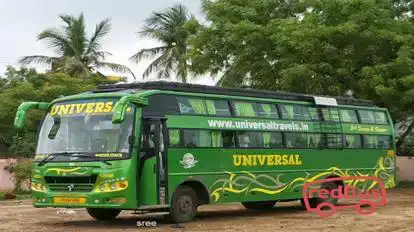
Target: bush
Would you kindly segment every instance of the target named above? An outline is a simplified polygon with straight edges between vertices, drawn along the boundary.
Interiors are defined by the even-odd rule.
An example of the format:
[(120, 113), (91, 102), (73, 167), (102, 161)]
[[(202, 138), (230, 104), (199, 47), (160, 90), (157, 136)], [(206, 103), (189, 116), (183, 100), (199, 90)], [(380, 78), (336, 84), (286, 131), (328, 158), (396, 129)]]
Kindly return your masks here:
[(22, 188), (22, 184), (26, 181), (31, 179), (32, 167), (32, 165), (30, 161), (20, 162), (22, 163), (13, 164), (7, 169), (13, 173), (14, 173), (14, 185), (15, 185), (14, 189), (14, 193), (17, 193), (28, 192), (23, 189)]

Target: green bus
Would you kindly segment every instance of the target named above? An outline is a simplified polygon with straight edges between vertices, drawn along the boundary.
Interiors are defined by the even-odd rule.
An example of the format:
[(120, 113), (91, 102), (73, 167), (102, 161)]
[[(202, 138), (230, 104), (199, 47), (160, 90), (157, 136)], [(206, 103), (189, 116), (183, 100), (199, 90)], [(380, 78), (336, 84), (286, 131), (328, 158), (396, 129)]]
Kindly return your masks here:
[[(387, 109), (377, 107), (369, 101), (350, 98), (313, 96), (300, 94), (259, 90), (230, 88), (154, 81), (154, 82), (104, 85), (88, 92), (60, 98), (50, 102), (24, 102), (18, 108), (14, 124), (18, 128), (23, 128), (27, 111), (33, 109), (46, 111), (39, 128), (36, 152), (33, 162), (32, 191), (34, 207), (85, 208), (92, 217), (98, 220), (109, 220), (117, 217), (122, 210), (133, 210), (141, 212), (166, 212), (175, 223), (190, 221), (194, 218), (200, 205), (238, 202), (248, 209), (259, 210), (273, 208), (276, 202), (303, 201), (303, 187), (306, 182), (334, 177), (357, 176), (375, 176), (382, 179), (387, 189), (396, 186), (395, 149), (395, 138), (393, 122)], [(345, 185), (357, 185), (362, 183), (337, 181), (333, 184), (317, 186), (328, 190)], [(313, 204), (330, 199), (320, 199), (316, 196), (310, 199)], [(367, 190), (376, 184), (365, 184)]]

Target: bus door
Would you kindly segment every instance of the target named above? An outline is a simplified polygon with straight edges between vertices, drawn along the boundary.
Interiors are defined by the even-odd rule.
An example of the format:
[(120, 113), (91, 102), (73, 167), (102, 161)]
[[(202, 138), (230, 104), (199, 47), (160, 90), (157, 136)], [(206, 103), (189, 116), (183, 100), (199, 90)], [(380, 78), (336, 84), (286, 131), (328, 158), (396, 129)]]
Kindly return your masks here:
[(143, 121), (141, 139), (141, 148), (139, 154), (138, 164), (137, 189), (138, 193), (137, 198), (139, 206), (162, 205), (167, 204), (167, 178), (166, 163), (167, 145), (168, 138), (165, 118), (145, 118)]

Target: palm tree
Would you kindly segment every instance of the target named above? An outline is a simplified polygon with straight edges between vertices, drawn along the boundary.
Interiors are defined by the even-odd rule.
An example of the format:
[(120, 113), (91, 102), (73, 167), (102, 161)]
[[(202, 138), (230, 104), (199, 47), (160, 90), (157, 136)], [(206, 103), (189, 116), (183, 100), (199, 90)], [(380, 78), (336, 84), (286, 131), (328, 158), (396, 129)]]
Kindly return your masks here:
[(151, 58), (149, 59), (156, 58), (147, 68), (143, 74), (143, 78), (148, 77), (151, 73), (156, 72), (158, 79), (169, 78), (172, 72), (175, 72), (178, 78), (183, 82), (187, 82), (188, 69), (187, 60), (187, 53), (188, 49), (187, 42), (189, 38), (194, 32), (185, 27), (185, 24), (190, 21), (196, 21), (193, 15), (190, 14), (186, 7), (181, 4), (178, 4), (161, 12), (155, 12), (145, 20), (145, 25), (142, 31), (138, 32), (140, 36), (154, 39), (161, 43), (161, 46), (140, 50), (129, 59), (136, 64), (143, 59)]
[(77, 18), (70, 15), (59, 15), (59, 18), (64, 22), (64, 26), (60, 29), (47, 29), (41, 32), (37, 37), (38, 40), (43, 40), (47, 41), (49, 47), (53, 48), (57, 55), (52, 57), (41, 55), (26, 56), (21, 58), (18, 62), (24, 65), (34, 63), (51, 65), (52, 71), (62, 71), (69, 74), (69, 75), (76, 76), (90, 75), (93, 71), (97, 71), (102, 68), (109, 69), (116, 72), (129, 73), (135, 78), (135, 76), (129, 68), (123, 65), (114, 63), (104, 62), (106, 55), (111, 55), (110, 53), (101, 51), (101, 39), (108, 34), (111, 28), (110, 19), (106, 19), (97, 24), (94, 32), (90, 38), (87, 38), (83, 13), (81, 13)]

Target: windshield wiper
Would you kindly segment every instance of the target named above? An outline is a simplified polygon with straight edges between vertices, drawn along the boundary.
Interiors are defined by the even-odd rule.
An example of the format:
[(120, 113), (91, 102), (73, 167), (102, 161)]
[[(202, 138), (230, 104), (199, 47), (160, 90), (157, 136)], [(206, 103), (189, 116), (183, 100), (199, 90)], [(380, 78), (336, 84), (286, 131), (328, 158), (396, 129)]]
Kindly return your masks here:
[[(81, 154), (77, 152), (62, 152), (60, 153), (56, 153), (47, 155), (45, 158), (38, 163), (38, 166), (41, 166), (50, 161), (54, 159), (55, 157), (60, 156), (78, 157), (90, 158), (94, 158), (96, 156), (84, 154)], [(100, 161), (106, 163), (104, 164), (112, 165), (109, 161), (103, 160), (98, 160)]]

